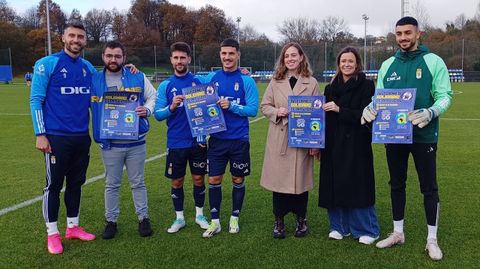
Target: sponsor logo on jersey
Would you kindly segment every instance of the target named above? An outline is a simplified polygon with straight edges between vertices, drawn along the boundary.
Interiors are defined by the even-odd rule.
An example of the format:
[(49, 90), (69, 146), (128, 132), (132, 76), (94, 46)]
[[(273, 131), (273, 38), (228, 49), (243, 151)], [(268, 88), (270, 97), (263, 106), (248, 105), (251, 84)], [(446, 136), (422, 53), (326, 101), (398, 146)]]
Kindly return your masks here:
[(238, 82), (235, 82), (234, 86), (234, 90), (237, 91), (239, 90), (240, 86)]
[(397, 81), (401, 80), (401, 76), (398, 76), (396, 72), (394, 72), (390, 75), (391, 76), (387, 78), (387, 82), (392, 81)]
[(64, 68), (62, 68), (60, 72), (62, 73), (64, 78), (67, 78), (67, 75), (68, 71)]
[(65, 95), (82, 94), (90, 94), (90, 88), (88, 87), (61, 87), (60, 90), (61, 90), (61, 94)]

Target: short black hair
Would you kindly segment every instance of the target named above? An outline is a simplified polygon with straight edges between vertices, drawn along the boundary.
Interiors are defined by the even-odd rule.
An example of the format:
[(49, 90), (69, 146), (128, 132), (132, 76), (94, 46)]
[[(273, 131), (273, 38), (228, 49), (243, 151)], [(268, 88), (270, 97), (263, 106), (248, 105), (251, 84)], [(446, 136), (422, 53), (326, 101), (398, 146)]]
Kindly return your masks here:
[(414, 18), (410, 16), (406, 16), (397, 21), (397, 22), (395, 26), (412, 25), (418, 27), (418, 21)]
[(238, 41), (232, 38), (228, 38), (224, 40), (223, 40), (220, 45), (220, 47), (232, 47), (236, 48), (237, 51), (239, 51), (239, 45)]
[(112, 49), (119, 48), (121, 49), (123, 55), (125, 56), (125, 49), (123, 45), (120, 42), (116, 41), (108, 41), (104, 46), (102, 53), (105, 53), (105, 50), (108, 48)]
[(191, 54), (191, 50), (190, 47), (187, 43), (183, 42), (174, 42), (170, 47), (170, 52), (173, 53), (174, 51), (178, 51), (185, 52), (190, 58)]
[(82, 22), (79, 20), (73, 20), (71, 21), (70, 21), (66, 24), (64, 29), (73, 28), (82, 29), (80, 30), (86, 31), (84, 26)]

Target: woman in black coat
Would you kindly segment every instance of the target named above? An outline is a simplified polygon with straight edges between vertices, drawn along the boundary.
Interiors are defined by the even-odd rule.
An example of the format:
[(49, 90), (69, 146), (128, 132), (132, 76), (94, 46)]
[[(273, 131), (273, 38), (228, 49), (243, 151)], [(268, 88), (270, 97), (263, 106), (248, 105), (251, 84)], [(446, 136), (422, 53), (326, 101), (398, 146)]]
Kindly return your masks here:
[(360, 121), (363, 109), (370, 103), (375, 87), (373, 81), (367, 80), (365, 75), (362, 71), (361, 59), (357, 50), (348, 46), (337, 55), (337, 72), (330, 84), (326, 86), (324, 94), (326, 98), (323, 108), (326, 112), (326, 142), (321, 154), (319, 203), (320, 207), (327, 208), (330, 222), (330, 238), (339, 240), (350, 234), (364, 244), (371, 244), (377, 239), (380, 233), (375, 210), (375, 187), (370, 125), (361, 125)]

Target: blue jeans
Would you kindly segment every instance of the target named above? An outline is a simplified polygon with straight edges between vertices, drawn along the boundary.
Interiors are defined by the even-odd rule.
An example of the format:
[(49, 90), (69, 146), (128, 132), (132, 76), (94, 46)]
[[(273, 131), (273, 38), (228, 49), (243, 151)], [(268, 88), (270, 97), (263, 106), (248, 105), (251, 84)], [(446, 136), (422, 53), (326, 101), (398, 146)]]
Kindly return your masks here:
[(328, 212), (330, 224), (330, 231), (336, 231), (345, 236), (346, 235), (351, 234), (354, 238), (358, 238), (362, 236), (379, 237), (380, 231), (376, 215), (376, 211), (374, 206), (364, 208), (355, 208), (339, 207), (331, 209), (328, 209)]
[(105, 194), (105, 216), (107, 221), (116, 222), (120, 212), (119, 203), (120, 191), (123, 169), (124, 165), (125, 165), (133, 197), (134, 204), (138, 218), (140, 221), (148, 217), (147, 191), (144, 181), (144, 170), (146, 155), (146, 144), (137, 146), (122, 148), (113, 147), (108, 150), (102, 150), (102, 156), (105, 168), (106, 177)]

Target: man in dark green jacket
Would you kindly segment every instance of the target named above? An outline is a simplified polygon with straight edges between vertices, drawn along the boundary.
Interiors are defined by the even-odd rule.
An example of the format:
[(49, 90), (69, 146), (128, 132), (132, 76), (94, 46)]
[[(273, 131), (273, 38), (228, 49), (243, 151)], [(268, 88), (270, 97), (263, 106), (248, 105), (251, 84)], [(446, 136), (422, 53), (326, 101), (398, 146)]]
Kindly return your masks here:
[[(448, 109), (451, 103), (452, 93), (447, 67), (440, 57), (430, 52), (427, 47), (419, 44), (420, 33), (417, 20), (412, 17), (404, 17), (397, 22), (395, 32), (397, 43), (400, 49), (395, 55), (383, 62), (378, 75), (377, 88), (416, 88), (415, 110), (409, 113), (409, 119), (414, 126), (412, 144), (386, 144), (386, 152), (390, 178), (394, 231), (385, 239), (377, 243), (377, 248), (385, 248), (404, 243), (405, 237), (403, 232), (404, 212), (406, 201), (406, 185), (408, 160), (410, 152), (414, 159), (422, 193), (424, 197), (424, 206), (426, 214), (428, 232), (426, 250), (433, 260), (440, 260), (443, 256), (442, 252), (437, 243), (437, 237), (439, 206), (438, 188), (436, 178), (436, 156), (438, 137), (439, 121), (438, 117)], [(363, 110), (362, 123), (374, 121), (376, 114), (372, 103)]]

